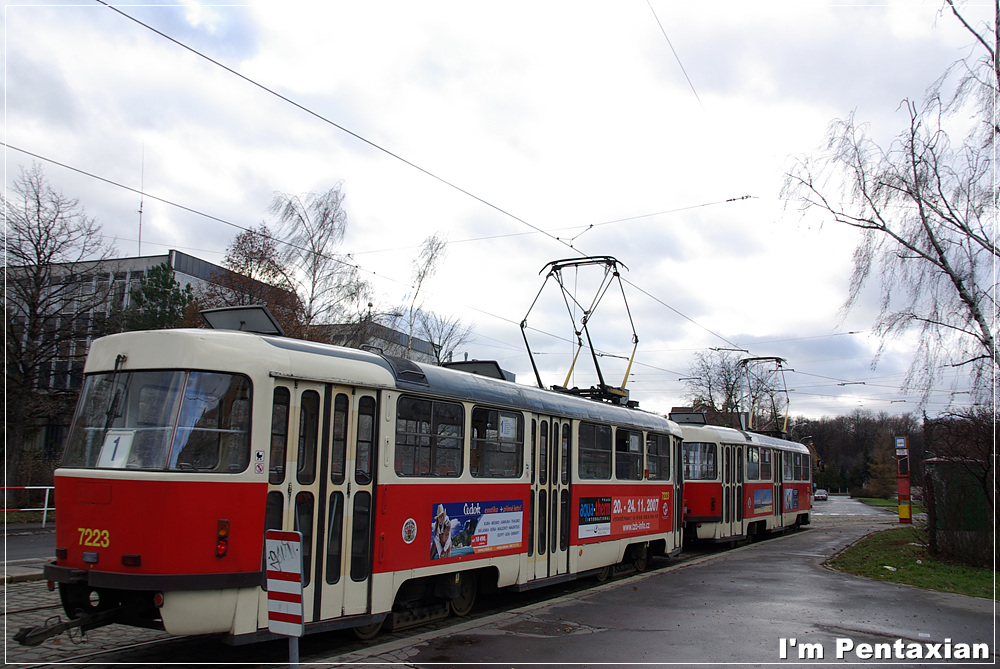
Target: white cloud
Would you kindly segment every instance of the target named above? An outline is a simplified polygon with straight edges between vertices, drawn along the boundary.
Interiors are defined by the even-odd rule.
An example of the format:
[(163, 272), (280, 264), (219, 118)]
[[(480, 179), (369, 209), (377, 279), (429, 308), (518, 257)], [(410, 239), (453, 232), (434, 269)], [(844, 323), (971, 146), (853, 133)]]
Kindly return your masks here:
[[(683, 72), (647, 4), (621, 5), (587, 2), (428, 5), (387, 1), (371, 3), (257, 3), (250, 6), (201, 5), (120, 8), (376, 145), (430, 172), (432, 177), (108, 10), (89, 7), (10, 7), (6, 15), (6, 137), (11, 144), (161, 197), (241, 226), (259, 224), (273, 192), (306, 193), (343, 180), (350, 227), (344, 244), (377, 287), (379, 304), (398, 304), (407, 294), (411, 261), (424, 238), (440, 230), (453, 244), (425, 294), (428, 307), (475, 322), (478, 338), (469, 355), (500, 358), (527, 383), (533, 378), (517, 325), (542, 283), (538, 272), (551, 260), (575, 255), (560, 239), (587, 253), (616, 256), (630, 269), (624, 276), (654, 298), (626, 286), (640, 340), (636, 378), (686, 369), (695, 350), (726, 344), (708, 330), (750, 349), (755, 341), (809, 337), (868, 327), (869, 304), (842, 323), (839, 311), (847, 287), (853, 238), (845, 229), (800, 220), (777, 199), (789, 157), (815, 150), (829, 121), (855, 110), (883, 138), (899, 128), (898, 100), (919, 96), (970, 41), (948, 16), (936, 18), (937, 4), (911, 2), (859, 7), (852, 3), (763, 2), (652, 3), (684, 68)], [(237, 230), (147, 198), (143, 218), (143, 253), (181, 247), (217, 263)], [(128, 254), (135, 253), (138, 195), (52, 166), (45, 167), (52, 182), (84, 203)], [(771, 349), (798, 368), (793, 351), (820, 360), (812, 371), (840, 379), (867, 365), (822, 359), (791, 341)], [(681, 403), (682, 383), (635, 385), (644, 407), (659, 408)], [(594, 328), (616, 332), (597, 344), (619, 353), (620, 312), (608, 309), (617, 321)], [(792, 411), (832, 412), (831, 403), (804, 397)], [(571, 337), (560, 319), (545, 314), (537, 321), (558, 337)], [(869, 362), (875, 343), (863, 342), (850, 353)], [(28, 158), (8, 150), (7, 176)], [(555, 377), (566, 370), (545, 362)]]

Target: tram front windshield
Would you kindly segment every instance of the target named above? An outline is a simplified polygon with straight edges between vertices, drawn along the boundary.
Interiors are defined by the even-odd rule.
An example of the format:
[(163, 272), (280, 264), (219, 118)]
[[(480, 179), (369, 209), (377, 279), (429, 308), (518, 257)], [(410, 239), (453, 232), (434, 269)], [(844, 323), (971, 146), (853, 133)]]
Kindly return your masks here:
[(251, 383), (246, 376), (213, 372), (160, 370), (93, 374), (86, 377), (68, 438), (62, 466), (72, 468), (122, 469), (233, 473), (243, 472), (249, 464)]

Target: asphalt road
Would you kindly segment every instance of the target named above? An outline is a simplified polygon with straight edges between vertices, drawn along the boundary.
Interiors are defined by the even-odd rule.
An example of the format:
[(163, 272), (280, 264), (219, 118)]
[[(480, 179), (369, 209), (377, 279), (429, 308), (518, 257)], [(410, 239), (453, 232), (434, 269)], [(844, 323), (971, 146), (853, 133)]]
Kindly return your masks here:
[(812, 528), (738, 549), (700, 558), (670, 570), (629, 578), (532, 606), (420, 636), (415, 643), (398, 642), (371, 647), (365, 652), (326, 658), (331, 661), (397, 661), (417, 668), (443, 662), (450, 666), (486, 662), (550, 662), (628, 666), (640, 663), (778, 663), (805, 660), (830, 662), (863, 661), (863, 645), (886, 644), (894, 653), (897, 638), (904, 653), (943, 653), (945, 644), (988, 644), (989, 662), (995, 660), (995, 619), (992, 601), (877, 582), (831, 571), (821, 562), (870, 531), (898, 525), (897, 516), (842, 497), (818, 503)]

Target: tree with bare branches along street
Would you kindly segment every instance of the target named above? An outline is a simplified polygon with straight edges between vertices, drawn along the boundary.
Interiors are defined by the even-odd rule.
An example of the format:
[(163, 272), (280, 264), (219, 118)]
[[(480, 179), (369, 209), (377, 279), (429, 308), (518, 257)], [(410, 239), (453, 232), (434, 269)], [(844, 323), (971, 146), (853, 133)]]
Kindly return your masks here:
[(872, 331), (882, 338), (879, 354), (896, 338), (916, 333), (916, 349), (902, 389), (922, 392), (925, 399), (947, 369), (966, 371), (973, 380), (975, 401), (986, 402), (996, 395), (998, 366), (996, 268), (1000, 255), (997, 244), (997, 197), (994, 156), (999, 127), (995, 121), (1000, 65), (997, 42), (1000, 0), (994, 0), (992, 22), (972, 26), (954, 0), (946, 0), (943, 8), (964, 26), (971, 38), (976, 54), (958, 61), (929, 87), (923, 101), (903, 100), (900, 109), (905, 125), (888, 147), (879, 145), (854, 115), (831, 122), (822, 154), (800, 159), (786, 177), (782, 196), (799, 204), (802, 211), (817, 210), (833, 221), (857, 229), (859, 235), (845, 311), (855, 306), (871, 277), (880, 277), (882, 303)]

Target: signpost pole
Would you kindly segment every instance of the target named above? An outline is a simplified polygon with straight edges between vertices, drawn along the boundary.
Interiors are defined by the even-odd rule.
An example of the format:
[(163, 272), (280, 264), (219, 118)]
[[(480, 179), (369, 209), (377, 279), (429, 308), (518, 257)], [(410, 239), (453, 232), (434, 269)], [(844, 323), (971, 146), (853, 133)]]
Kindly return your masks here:
[(303, 571), (301, 546), (302, 534), (296, 531), (267, 530), (265, 534), (265, 563), (267, 579), (268, 601), (268, 631), (289, 636), (289, 661), (291, 669), (298, 669), (299, 655), (298, 637), (304, 635), (303, 592)]
[(900, 523), (912, 523), (909, 468), (908, 437), (895, 437), (895, 446), (897, 469), (898, 511)]

